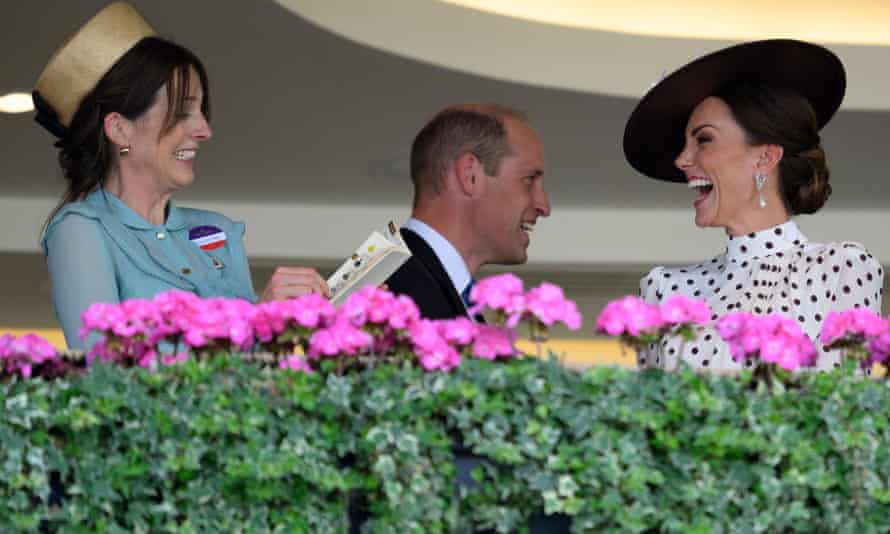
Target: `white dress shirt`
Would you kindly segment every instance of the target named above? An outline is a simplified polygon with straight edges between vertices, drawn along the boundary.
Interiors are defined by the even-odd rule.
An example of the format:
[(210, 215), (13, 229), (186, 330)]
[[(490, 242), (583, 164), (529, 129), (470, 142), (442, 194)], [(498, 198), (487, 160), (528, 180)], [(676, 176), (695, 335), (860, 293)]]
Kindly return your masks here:
[[(725, 253), (697, 265), (680, 268), (657, 267), (641, 280), (641, 296), (649, 303), (659, 304), (672, 295), (678, 294), (706, 300), (714, 312), (712, 319), (733, 312), (743, 311), (758, 314), (779, 313), (795, 319), (818, 349), (817, 369), (826, 369), (838, 366), (842, 356), (839, 350), (828, 351), (818, 342), (823, 320), (830, 311), (865, 307), (881, 313), (883, 270), (879, 262), (860, 244), (849, 242), (819, 244), (808, 241), (793, 220), (771, 228), (743, 236), (729, 237)], [(733, 360), (726, 344), (712, 326), (697, 327), (697, 339), (685, 343), (677, 336), (667, 336), (659, 346), (652, 344), (638, 355), (638, 366), (674, 369), (681, 359), (694, 368), (718, 372), (740, 370), (742, 365)]]
[(471, 274), (462, 256), (447, 239), (434, 229), (425, 223), (415, 218), (409, 218), (404, 227), (414, 232), (424, 240), (432, 249), (442, 264), (456, 292), (459, 296), (471, 281)]

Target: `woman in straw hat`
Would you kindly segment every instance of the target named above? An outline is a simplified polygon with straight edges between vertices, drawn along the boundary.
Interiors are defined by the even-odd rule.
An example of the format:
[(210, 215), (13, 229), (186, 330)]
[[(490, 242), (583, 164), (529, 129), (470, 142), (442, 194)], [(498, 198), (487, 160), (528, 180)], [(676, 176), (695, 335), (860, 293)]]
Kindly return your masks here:
[[(791, 217), (818, 212), (830, 195), (829, 172), (818, 132), (838, 110), (845, 90), (845, 72), (837, 56), (821, 46), (793, 40), (770, 40), (742, 44), (699, 58), (664, 79), (646, 94), (627, 121), (624, 139), (625, 156), (634, 168), (650, 178), (686, 184), (694, 193), (695, 225), (722, 228), (728, 238), (725, 252), (695, 265), (679, 268), (656, 267), (641, 282), (641, 293), (648, 302), (659, 303), (676, 293), (706, 300), (717, 317), (731, 312), (778, 313), (794, 319), (817, 345), (822, 322), (830, 311), (861, 307), (881, 311), (883, 270), (861, 244), (846, 242), (822, 244), (808, 241)], [(729, 372), (742, 368), (712, 327), (702, 327), (693, 343), (671, 338), (640, 352), (637, 363), (642, 367), (676, 368), (681, 360), (696, 369)], [(820, 348), (816, 367), (823, 369), (839, 366), (840, 353)]]
[[(33, 95), (38, 112), (37, 121), (58, 137), (59, 159), (68, 186), (61, 203), (48, 218), (43, 241), (51, 280), (54, 306), (70, 347), (84, 346), (78, 335), (81, 313), (92, 303), (151, 297), (165, 290), (179, 289), (205, 296), (239, 297), (256, 302), (242, 243), (244, 225), (215, 212), (178, 207), (170, 198), (173, 193), (193, 183), (195, 161), (202, 143), (211, 138), (207, 75), (201, 61), (187, 49), (160, 38), (129, 4), (115, 2), (100, 11), (56, 52), (41, 75)], [(325, 283), (314, 269), (278, 267), (262, 296), (263, 300), (286, 298), (310, 292), (329, 293)]]

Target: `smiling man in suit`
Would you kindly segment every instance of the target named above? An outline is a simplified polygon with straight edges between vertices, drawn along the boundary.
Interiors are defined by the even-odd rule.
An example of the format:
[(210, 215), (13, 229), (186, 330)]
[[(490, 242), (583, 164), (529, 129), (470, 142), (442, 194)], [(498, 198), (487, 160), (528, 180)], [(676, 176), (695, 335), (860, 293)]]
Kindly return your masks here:
[(539, 217), (550, 216), (550, 204), (543, 185), (544, 159), (542, 141), (520, 112), (494, 104), (465, 104), (448, 107), (439, 112), (416, 136), (411, 150), (411, 174), (414, 187), (414, 199), (411, 217), (400, 231), (413, 256), (386, 282), (392, 292), (412, 296), (424, 317), (437, 319), (467, 316), (469, 290), (480, 267), (486, 264), (520, 264), (526, 261), (530, 235)]

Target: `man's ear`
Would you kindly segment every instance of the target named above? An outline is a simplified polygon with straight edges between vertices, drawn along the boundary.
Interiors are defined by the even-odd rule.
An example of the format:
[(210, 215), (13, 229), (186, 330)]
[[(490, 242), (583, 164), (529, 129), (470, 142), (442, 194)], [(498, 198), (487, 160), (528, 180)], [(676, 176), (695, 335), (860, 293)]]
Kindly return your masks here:
[(760, 154), (757, 164), (758, 171), (768, 174), (772, 172), (778, 165), (784, 154), (784, 149), (780, 145), (770, 144), (759, 146)]
[(475, 196), (482, 178), (482, 168), (480, 163), (476, 156), (470, 152), (466, 152), (455, 161), (453, 169), (458, 184), (462, 193), (468, 196)]
[(133, 125), (131, 121), (116, 111), (106, 115), (103, 121), (103, 130), (106, 137), (115, 145), (119, 148), (130, 146), (130, 138), (132, 134)]

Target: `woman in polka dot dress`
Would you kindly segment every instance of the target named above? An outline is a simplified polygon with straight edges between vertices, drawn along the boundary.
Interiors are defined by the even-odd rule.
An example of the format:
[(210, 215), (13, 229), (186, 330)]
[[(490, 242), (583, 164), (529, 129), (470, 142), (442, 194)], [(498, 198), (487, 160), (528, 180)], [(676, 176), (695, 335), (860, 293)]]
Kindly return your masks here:
[[(727, 233), (726, 251), (699, 264), (680, 268), (655, 267), (641, 282), (641, 294), (649, 303), (660, 303), (675, 293), (706, 300), (717, 318), (729, 312), (779, 313), (796, 319), (808, 336), (817, 342), (823, 319), (831, 311), (863, 306), (881, 312), (883, 267), (862, 245), (854, 242), (814, 243), (803, 234), (791, 217), (818, 211), (830, 195), (829, 172), (818, 132), (838, 109), (846, 86), (843, 66), (834, 54), (819, 46), (792, 40), (768, 40), (738, 45), (698, 59), (664, 79), (646, 95), (629, 118), (623, 144), (628, 161), (639, 171), (652, 178), (686, 183), (695, 193), (695, 224), (700, 227), (720, 227)], [(638, 366), (675, 369), (683, 362), (696, 369), (729, 373), (741, 369), (714, 328), (701, 326), (694, 341), (670, 338), (639, 353)], [(839, 366), (840, 352), (820, 349), (817, 366), (821, 370)]]

